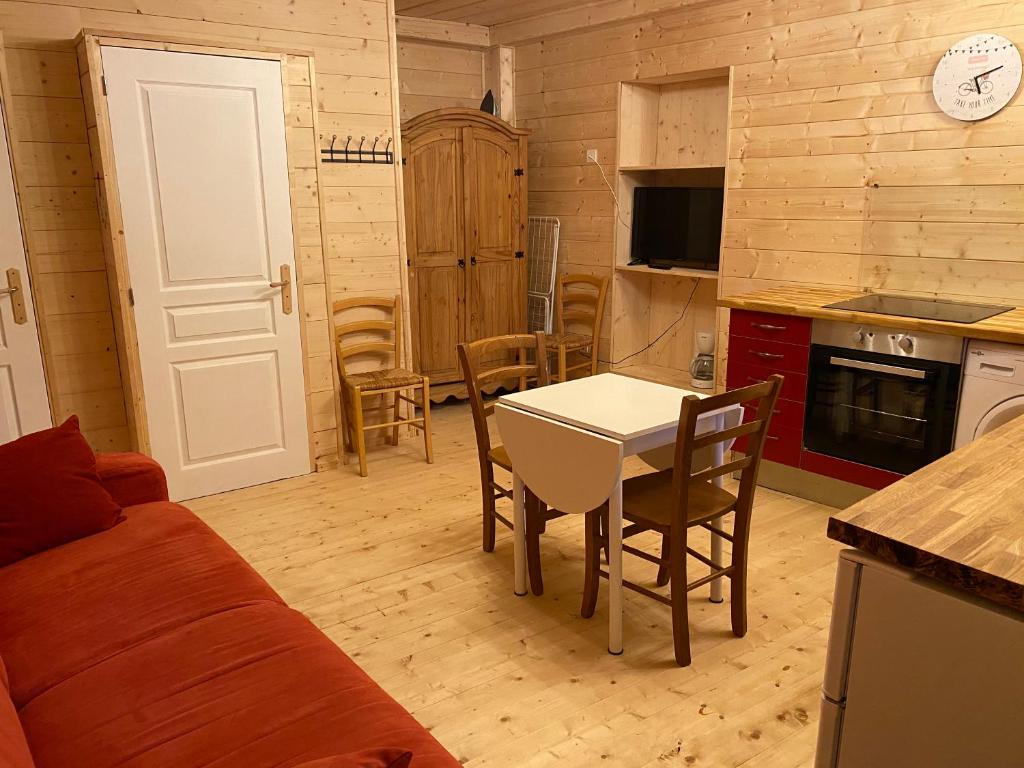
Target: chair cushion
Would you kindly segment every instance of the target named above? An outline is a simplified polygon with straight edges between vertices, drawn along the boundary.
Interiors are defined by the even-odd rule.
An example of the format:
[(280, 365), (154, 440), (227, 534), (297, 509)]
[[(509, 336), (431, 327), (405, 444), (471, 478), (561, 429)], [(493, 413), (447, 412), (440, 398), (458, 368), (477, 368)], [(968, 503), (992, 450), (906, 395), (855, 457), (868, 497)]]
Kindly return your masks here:
[(491, 448), (488, 453), (488, 457), (491, 462), (511, 472), (512, 464), (509, 455), (503, 445), (499, 445)]
[(344, 378), (349, 385), (361, 391), (375, 391), (385, 389), (418, 385), (422, 383), (423, 378), (419, 374), (398, 368), (348, 375)]
[(413, 756), (411, 752), (394, 749), (374, 749), (316, 760), (303, 764), (297, 768), (408, 768)]
[(167, 502), (127, 508), (124, 521), (104, 534), (80, 539), (0, 569), (0, 654), (7, 665), (12, 699), (19, 708), (54, 686), (134, 645), (197, 619), (258, 601), (280, 602), (278, 595), (228, 545), (186, 508)]
[[(673, 470), (668, 470), (634, 477), (623, 482), (623, 516), (634, 522), (643, 522), (658, 528), (666, 528), (671, 526), (673, 477)], [(737, 500), (734, 495), (708, 482), (691, 484), (689, 497), (688, 524), (695, 524), (716, 518), (732, 510)]]
[(459, 764), (413, 718), (301, 614), (283, 605), (263, 603), (217, 613), (163, 633), (92, 666), (34, 699), (21, 710), (21, 719), (38, 768), (188, 768), (293, 768), (308, 761), (387, 746), (414, 753), (416, 768), (458, 768)]
[(33, 768), (34, 764), (17, 711), (5, 689), (0, 688), (0, 765), (4, 768)]
[(563, 346), (568, 350), (574, 350), (591, 347), (593, 341), (592, 336), (570, 332), (564, 332), (562, 333), (553, 333), (546, 336), (546, 347), (551, 348), (557, 348)]
[(73, 416), (60, 426), (25, 436), (0, 447), (0, 550), (0, 566), (8, 565), (34, 554), (111, 528), (119, 519), (121, 509), (101, 483), (96, 471), (95, 455), (80, 432), (77, 417)]

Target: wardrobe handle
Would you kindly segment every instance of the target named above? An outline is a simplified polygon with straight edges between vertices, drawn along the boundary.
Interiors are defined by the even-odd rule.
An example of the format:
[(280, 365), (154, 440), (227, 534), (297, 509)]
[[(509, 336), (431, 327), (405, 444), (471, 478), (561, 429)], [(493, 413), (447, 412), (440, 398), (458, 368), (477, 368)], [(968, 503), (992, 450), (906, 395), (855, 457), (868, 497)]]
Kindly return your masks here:
[(473, 255), (470, 262), (472, 266), (476, 266), (477, 262), (477, 258), (474, 256)]
[(457, 263), (459, 268), (463, 268), (464, 269), (466, 265), (465, 259), (459, 259)]

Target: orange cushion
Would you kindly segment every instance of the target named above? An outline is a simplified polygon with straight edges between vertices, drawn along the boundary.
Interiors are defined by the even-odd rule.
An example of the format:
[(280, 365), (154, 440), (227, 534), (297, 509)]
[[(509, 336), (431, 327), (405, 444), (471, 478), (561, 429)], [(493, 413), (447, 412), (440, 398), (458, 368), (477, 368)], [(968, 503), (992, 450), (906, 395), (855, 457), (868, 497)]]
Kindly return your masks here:
[(98, 453), (96, 457), (96, 470), (101, 482), (117, 503), (123, 507), (168, 500), (168, 492), (165, 473), (159, 464), (149, 457), (136, 453)]
[(118, 521), (121, 510), (101, 483), (96, 471), (95, 455), (80, 432), (77, 417), (73, 416), (60, 426), (28, 435), (0, 446), (0, 545), (0, 567), (12, 563), (34, 554), (109, 529)]
[(218, 613), (166, 632), (93, 665), (35, 698), (21, 710), (21, 719), (38, 768), (183, 768), (190, 765), (223, 768), (292, 768), (312, 760), (385, 747), (412, 751), (414, 768), (459, 768), (459, 763), (304, 616), (282, 605), (263, 603)]
[(299, 768), (408, 768), (414, 755), (410, 752), (394, 749), (373, 749), (321, 759), (302, 764)]
[(0, 689), (0, 765), (4, 768), (33, 768), (34, 765), (18, 715), (12, 702), (5, 690)]
[(9, 675), (11, 697), (19, 709), (36, 696), (89, 667), (154, 636), (209, 615), (258, 601), (281, 602), (274, 590), (219, 537), (186, 508), (165, 502), (127, 508), (124, 522), (102, 534), (75, 541), (0, 569), (0, 649)]

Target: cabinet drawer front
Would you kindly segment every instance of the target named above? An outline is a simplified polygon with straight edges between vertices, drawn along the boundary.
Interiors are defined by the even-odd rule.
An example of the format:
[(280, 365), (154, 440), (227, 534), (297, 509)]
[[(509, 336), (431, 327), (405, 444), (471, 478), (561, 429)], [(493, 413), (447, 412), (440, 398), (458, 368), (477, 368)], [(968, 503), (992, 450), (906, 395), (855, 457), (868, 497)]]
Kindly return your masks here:
[(806, 373), (808, 369), (809, 347), (772, 341), (734, 336), (730, 338), (728, 353), (730, 363), (757, 365), (783, 372)]
[[(770, 426), (766, 438), (763, 454), (764, 459), (794, 467), (799, 467), (802, 447), (802, 431), (777, 425), (773, 422)], [(744, 453), (746, 449), (746, 438), (739, 438), (734, 445), (734, 450)]]
[(806, 401), (807, 379), (806, 374), (780, 371), (769, 367), (743, 364), (729, 361), (727, 371), (727, 389), (736, 389), (763, 382), (772, 374), (779, 373), (784, 377), (781, 393), (783, 399), (794, 401), (802, 404)]
[[(799, 402), (780, 398), (777, 402), (770, 424), (770, 428), (777, 426), (798, 430), (802, 433), (804, 422), (805, 405)], [(751, 405), (744, 405), (745, 421), (753, 420), (756, 416), (756, 408)]]
[(758, 339), (771, 340), (806, 346), (810, 345), (811, 333), (811, 319), (805, 318), (733, 309), (730, 315), (730, 335)]

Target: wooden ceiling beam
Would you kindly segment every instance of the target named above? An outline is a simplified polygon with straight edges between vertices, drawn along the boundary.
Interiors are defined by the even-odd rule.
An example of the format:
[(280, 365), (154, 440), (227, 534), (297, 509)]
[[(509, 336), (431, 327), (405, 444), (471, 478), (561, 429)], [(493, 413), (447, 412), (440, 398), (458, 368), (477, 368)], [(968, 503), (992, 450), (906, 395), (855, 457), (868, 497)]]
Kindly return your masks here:
[(526, 19), (490, 26), (491, 40), (494, 45), (513, 45), (522, 44), (585, 28), (592, 29), (627, 22), (634, 19), (646, 18), (667, 11), (679, 11), (691, 6), (708, 4), (709, 0), (605, 0), (543, 14), (538, 14)]
[(485, 49), (491, 46), (489, 29), (483, 26), (464, 23), (398, 15), (396, 19), (396, 34), (399, 40), (412, 40), (446, 44), (462, 47)]

